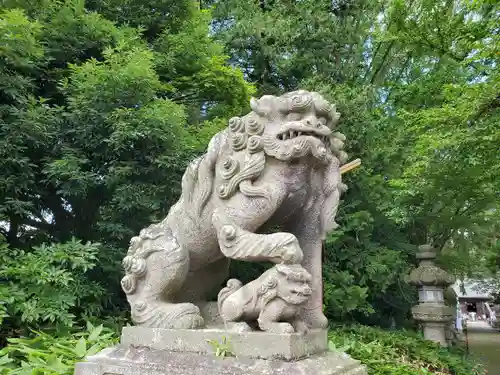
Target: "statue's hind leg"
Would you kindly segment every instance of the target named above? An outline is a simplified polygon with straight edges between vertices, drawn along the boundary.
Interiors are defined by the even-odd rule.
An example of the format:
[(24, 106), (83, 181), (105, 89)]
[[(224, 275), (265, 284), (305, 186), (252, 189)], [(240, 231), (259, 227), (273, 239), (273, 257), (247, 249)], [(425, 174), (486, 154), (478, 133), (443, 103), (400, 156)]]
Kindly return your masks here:
[(190, 270), (183, 285), (173, 297), (173, 301), (180, 302), (191, 302), (197, 304), (203, 303), (215, 299), (219, 291), (224, 287), (223, 283), (227, 280), (229, 273), (229, 269), (230, 259), (224, 257), (207, 265), (204, 267), (194, 270)]
[(136, 325), (148, 327), (167, 328), (179, 328), (190, 329), (205, 326), (198, 307), (190, 303), (173, 303), (172, 297), (181, 287), (185, 281), (189, 268), (189, 252), (180, 245), (170, 231), (161, 224), (157, 224), (149, 227), (141, 232), (140, 236), (133, 239), (127, 256), (123, 262), (127, 274), (122, 280), (122, 285), (131, 306), (132, 319)]

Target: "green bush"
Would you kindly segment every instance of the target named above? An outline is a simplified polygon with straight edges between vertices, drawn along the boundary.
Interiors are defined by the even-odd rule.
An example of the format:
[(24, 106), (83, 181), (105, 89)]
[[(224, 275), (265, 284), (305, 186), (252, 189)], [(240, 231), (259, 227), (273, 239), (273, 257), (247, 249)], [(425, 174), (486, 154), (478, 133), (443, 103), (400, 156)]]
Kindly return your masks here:
[(74, 239), (68, 242), (49, 245), (41, 245), (28, 250), (13, 249), (4, 243), (0, 243), (0, 279), (7, 281), (0, 284), (0, 320), (3, 316), (2, 332), (8, 326), (13, 328), (29, 326), (40, 330), (48, 325), (61, 324), (70, 327), (74, 322), (75, 318), (95, 316), (103, 312), (101, 303), (104, 292), (104, 288), (97, 283), (88, 280), (87, 273), (96, 266), (99, 244), (84, 243)]
[[(484, 369), (460, 349), (446, 349), (423, 339), (415, 333), (404, 331), (390, 332), (375, 328), (358, 325), (354, 326), (334, 327), (330, 333), (329, 349), (344, 351), (367, 366), (369, 375), (486, 375)], [(118, 342), (117, 330), (89, 324), (84, 332), (73, 333), (60, 330), (54, 333), (44, 332), (34, 332), (35, 337), (27, 338), (12, 338), (8, 340), (8, 345), (0, 351), (0, 375), (32, 374), (43, 375), (72, 375), (75, 363)]]
[(331, 350), (344, 351), (367, 366), (369, 375), (443, 375), (447, 374), (454, 375), (481, 375), (486, 374), (485, 370), (471, 358), (466, 356), (462, 350), (457, 348), (447, 349), (425, 340), (415, 333), (406, 331), (386, 331), (376, 328), (356, 325), (344, 327), (336, 327), (332, 329), (329, 336), (330, 340), (329, 345)]
[(74, 364), (88, 356), (93, 355), (106, 347), (114, 345), (118, 340), (114, 330), (100, 326), (95, 327), (91, 323), (87, 323), (87, 328), (85, 332), (73, 333), (57, 333), (52, 335), (47, 333), (35, 332), (36, 336), (32, 338), (14, 338), (8, 339), (8, 345), (0, 351), (0, 375), (34, 374), (39, 375), (72, 375), (74, 370)]

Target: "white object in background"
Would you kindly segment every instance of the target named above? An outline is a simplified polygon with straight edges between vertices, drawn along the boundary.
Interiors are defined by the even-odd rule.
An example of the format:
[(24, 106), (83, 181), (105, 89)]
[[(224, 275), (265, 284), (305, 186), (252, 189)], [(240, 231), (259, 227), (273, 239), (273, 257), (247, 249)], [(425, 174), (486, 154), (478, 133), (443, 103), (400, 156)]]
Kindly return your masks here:
[(456, 322), (456, 329), (460, 332), (464, 331), (463, 330), (463, 328), (462, 319), (463, 319), (462, 314), (460, 310), (461, 309), (457, 309)]

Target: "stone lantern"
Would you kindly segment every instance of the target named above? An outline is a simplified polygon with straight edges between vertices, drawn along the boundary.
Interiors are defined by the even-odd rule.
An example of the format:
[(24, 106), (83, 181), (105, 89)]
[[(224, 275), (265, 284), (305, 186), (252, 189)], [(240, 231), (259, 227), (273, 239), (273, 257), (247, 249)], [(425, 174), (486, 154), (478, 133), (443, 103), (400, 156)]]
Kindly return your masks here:
[(454, 311), (452, 307), (446, 305), (444, 298), (444, 290), (455, 282), (454, 277), (435, 265), (436, 251), (432, 246), (427, 245), (420, 246), (416, 256), (419, 262), (418, 268), (414, 269), (409, 276), (408, 282), (418, 288), (419, 296), (419, 304), (412, 308), (412, 312), (413, 318), (422, 325), (425, 339), (439, 343), (443, 346), (447, 346), (446, 333), (447, 327), (452, 319)]

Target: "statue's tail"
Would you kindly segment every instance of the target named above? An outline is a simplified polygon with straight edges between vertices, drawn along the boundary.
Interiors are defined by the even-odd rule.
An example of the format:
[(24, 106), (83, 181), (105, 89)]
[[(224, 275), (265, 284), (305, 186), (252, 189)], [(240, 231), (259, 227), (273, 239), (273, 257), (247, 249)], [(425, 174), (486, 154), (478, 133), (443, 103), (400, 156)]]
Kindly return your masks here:
[(231, 279), (227, 281), (227, 286), (220, 291), (218, 295), (218, 309), (220, 314), (222, 311), (222, 306), (226, 299), (232, 294), (238, 290), (243, 286), (242, 282), (236, 279)]
[(224, 139), (225, 132), (223, 131), (216, 134), (210, 141), (206, 154), (201, 157), (194, 160), (190, 163), (182, 179), (182, 191), (181, 200), (187, 212), (199, 216), (205, 207), (212, 193), (215, 177), (215, 169), (221, 147)]

